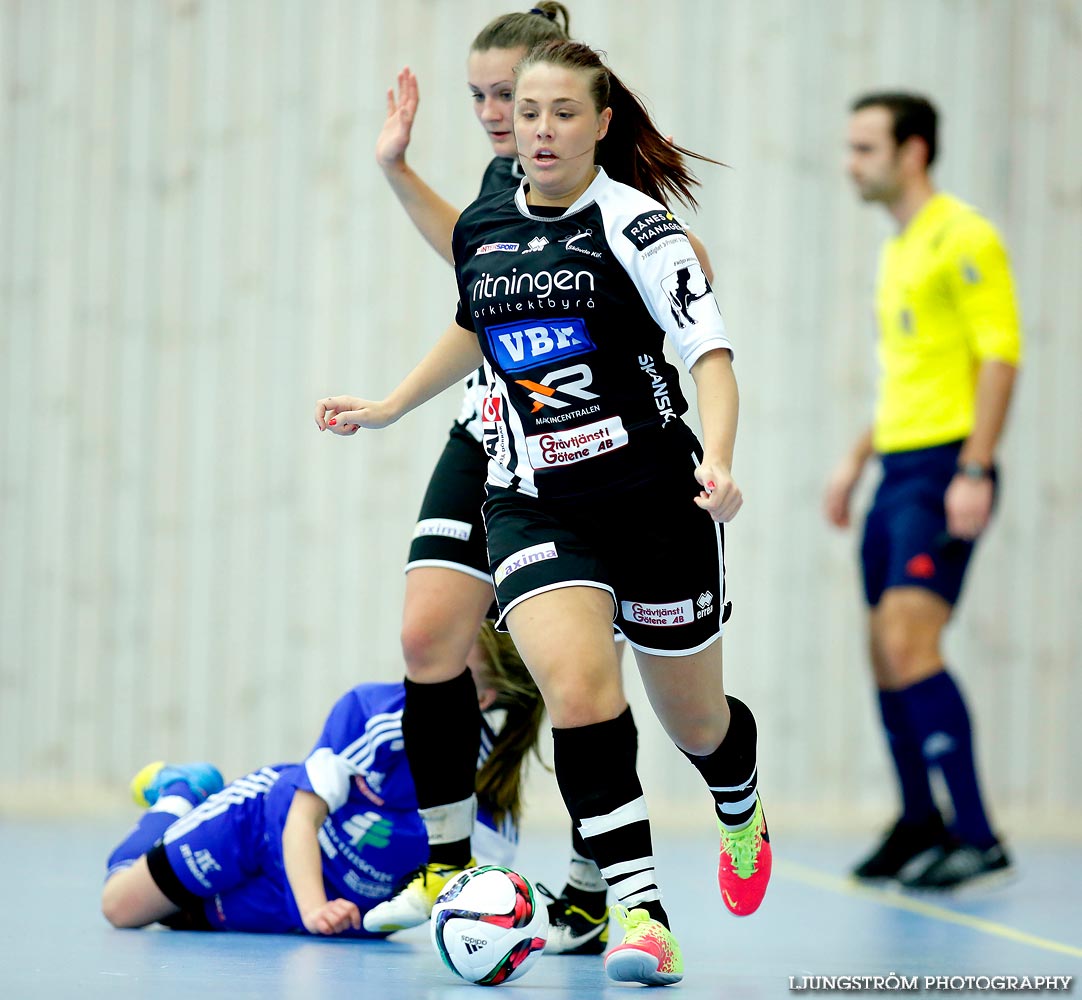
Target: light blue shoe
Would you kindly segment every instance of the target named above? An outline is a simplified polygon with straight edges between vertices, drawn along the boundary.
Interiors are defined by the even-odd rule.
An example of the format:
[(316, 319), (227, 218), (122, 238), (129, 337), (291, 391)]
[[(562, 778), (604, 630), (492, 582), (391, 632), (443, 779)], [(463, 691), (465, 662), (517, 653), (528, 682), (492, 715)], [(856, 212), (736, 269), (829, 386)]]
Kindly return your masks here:
[(145, 766), (131, 779), (130, 788), (134, 800), (139, 806), (149, 807), (155, 804), (164, 788), (177, 781), (183, 781), (201, 801), (224, 788), (223, 778), (219, 770), (209, 763), (201, 762), (173, 765), (158, 761)]

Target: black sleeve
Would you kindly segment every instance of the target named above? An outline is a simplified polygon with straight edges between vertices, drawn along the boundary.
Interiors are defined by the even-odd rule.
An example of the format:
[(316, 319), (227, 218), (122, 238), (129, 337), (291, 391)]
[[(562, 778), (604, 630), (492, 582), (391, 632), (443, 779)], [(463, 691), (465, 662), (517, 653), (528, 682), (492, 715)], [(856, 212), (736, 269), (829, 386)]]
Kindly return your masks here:
[(478, 194), (478, 200), (506, 189), (514, 184), (511, 170), (512, 162), (511, 158), (496, 156), (490, 162), (486, 168)]
[(475, 330), (472, 317), (468, 305), (468, 295), (462, 283), (462, 271), (460, 264), (464, 262), (465, 236), (464, 232), (465, 228), (464, 223), (468, 212), (463, 212), (456, 222), (452, 235), (452, 252), (459, 295), (455, 317), (455, 322), (466, 330)]

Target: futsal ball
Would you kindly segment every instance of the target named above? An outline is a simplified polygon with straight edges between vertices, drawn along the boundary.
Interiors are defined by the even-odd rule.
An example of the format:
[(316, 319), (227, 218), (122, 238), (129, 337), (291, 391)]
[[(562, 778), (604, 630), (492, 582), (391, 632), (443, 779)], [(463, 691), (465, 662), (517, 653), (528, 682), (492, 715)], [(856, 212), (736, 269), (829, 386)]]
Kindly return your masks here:
[(437, 898), (432, 910), (430, 926), (433, 943), (444, 964), (454, 973), (467, 981), (482, 985), (498, 985), (520, 977), (532, 966), (543, 952), (548, 932), (548, 908), (539, 901), (533, 885), (521, 874), (501, 866), (487, 865), (465, 870), (448, 883)]

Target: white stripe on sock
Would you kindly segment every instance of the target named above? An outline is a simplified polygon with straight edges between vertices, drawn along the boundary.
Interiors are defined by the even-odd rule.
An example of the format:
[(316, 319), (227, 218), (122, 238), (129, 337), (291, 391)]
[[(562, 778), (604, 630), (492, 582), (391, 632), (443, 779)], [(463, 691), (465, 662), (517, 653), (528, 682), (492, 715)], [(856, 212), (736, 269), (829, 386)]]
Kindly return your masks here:
[(621, 806), (615, 810), (605, 815), (583, 818), (579, 824), (579, 831), (584, 838), (594, 837), (611, 832), (623, 826), (649, 819), (644, 795)]
[(607, 867), (601, 871), (602, 876), (607, 880), (645, 869), (654, 870), (654, 856), (648, 856), (621, 862)]

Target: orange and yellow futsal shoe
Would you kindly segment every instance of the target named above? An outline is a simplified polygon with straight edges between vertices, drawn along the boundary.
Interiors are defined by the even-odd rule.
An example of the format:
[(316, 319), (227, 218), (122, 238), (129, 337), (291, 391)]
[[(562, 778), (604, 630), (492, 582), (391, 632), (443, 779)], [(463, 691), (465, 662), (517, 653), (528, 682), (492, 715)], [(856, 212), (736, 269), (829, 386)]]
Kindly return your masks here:
[(755, 912), (761, 904), (771, 875), (772, 855), (767, 826), (761, 803), (757, 797), (752, 819), (745, 827), (735, 832), (718, 824), (721, 837), (718, 877), (719, 887), (725, 906), (736, 916), (745, 916)]
[(650, 986), (675, 984), (683, 978), (683, 966), (680, 948), (670, 930), (659, 921), (652, 919), (645, 909), (628, 909), (615, 904), (609, 911), (625, 932), (622, 943), (611, 950), (605, 958), (605, 971), (612, 981), (637, 983)]

